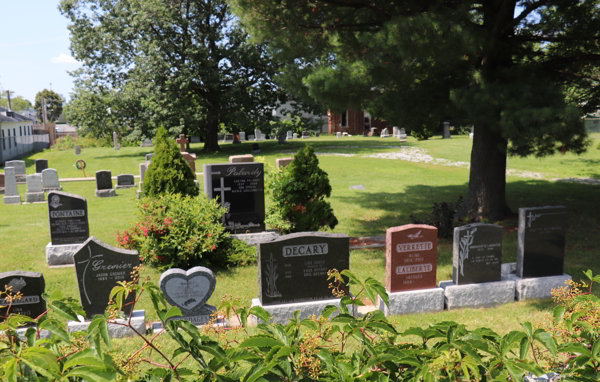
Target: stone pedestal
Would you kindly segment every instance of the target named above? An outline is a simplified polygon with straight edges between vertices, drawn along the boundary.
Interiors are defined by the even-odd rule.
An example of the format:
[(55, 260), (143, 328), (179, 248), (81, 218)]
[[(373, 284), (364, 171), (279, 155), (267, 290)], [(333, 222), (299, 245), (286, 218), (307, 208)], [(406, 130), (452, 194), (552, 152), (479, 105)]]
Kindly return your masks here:
[(61, 186), (59, 187), (47, 187), (43, 188), (44, 193), (45, 192), (56, 191), (63, 191), (63, 187)]
[[(140, 334), (146, 334), (145, 317), (145, 310), (136, 310), (132, 312), (131, 326)], [(113, 338), (120, 338), (136, 336), (136, 335), (129, 327), (108, 323), (108, 329), (109, 335)], [(68, 321), (68, 332), (70, 333), (87, 330), (91, 321), (88, 320), (83, 322), (73, 321)], [(116, 322), (127, 325), (128, 319), (117, 319)]]
[(389, 306), (386, 306), (381, 298), (377, 298), (377, 306), (386, 316), (391, 315), (396, 315), (427, 312), (436, 312), (443, 311), (444, 307), (444, 289), (437, 287), (436, 288), (399, 292), (388, 292), (389, 300)]
[(26, 183), (26, 180), (27, 174), (17, 174), (15, 175), (16, 179), (16, 182), (19, 183)]
[[(26, 333), (29, 328), (30, 327), (21, 327), (16, 330), (17, 334), (17, 335), (21, 341), (27, 342)], [(47, 330), (41, 330), (40, 329), (39, 334), (40, 339), (48, 339), (52, 337), (52, 333)], [(4, 331), (0, 331), (0, 335), (4, 335)], [(35, 329), (35, 326), (32, 327)]]
[(29, 192), (25, 193), (25, 202), (27, 203), (44, 202), (45, 198), (45, 193), (43, 192)]
[(99, 197), (112, 197), (116, 196), (116, 192), (115, 189), (106, 189), (102, 190), (96, 190), (96, 196)]
[(563, 282), (573, 279), (570, 275), (566, 274), (556, 276), (552, 276), (532, 278), (520, 278), (514, 274), (510, 274), (507, 279), (515, 282), (515, 297), (517, 301), (532, 299), (543, 299), (552, 297), (551, 291), (554, 288), (567, 286)]
[(21, 202), (20, 195), (9, 196), (5, 195), (4, 198), (4, 204), (20, 204)]
[(231, 237), (232, 237), (245, 242), (246, 244), (255, 246), (261, 243), (269, 242), (276, 239), (280, 236), (278, 232), (271, 232), (248, 233), (244, 234), (232, 234)]
[(63, 265), (74, 264), (73, 256), (81, 248), (82, 244), (52, 245), (51, 241), (45, 248), (46, 260), (49, 266)]
[(444, 294), (445, 306), (447, 310), (466, 308), (472, 308), (489, 307), (515, 301), (515, 282), (512, 280), (506, 280), (495, 282), (457, 285), (450, 280), (440, 282), (440, 287), (444, 289)]
[[(300, 320), (310, 317), (311, 315), (320, 316), (326, 306), (331, 305), (339, 307), (339, 303), (340, 299), (321, 300), (315, 301), (274, 305), (262, 306), (259, 299), (257, 298), (252, 300), (252, 306), (260, 306), (272, 316), (271, 322), (286, 325), (289, 319), (294, 318), (294, 312), (300, 311)], [(260, 320), (254, 316), (249, 316), (249, 322), (254, 325), (258, 324)], [(333, 318), (336, 314), (329, 317)]]

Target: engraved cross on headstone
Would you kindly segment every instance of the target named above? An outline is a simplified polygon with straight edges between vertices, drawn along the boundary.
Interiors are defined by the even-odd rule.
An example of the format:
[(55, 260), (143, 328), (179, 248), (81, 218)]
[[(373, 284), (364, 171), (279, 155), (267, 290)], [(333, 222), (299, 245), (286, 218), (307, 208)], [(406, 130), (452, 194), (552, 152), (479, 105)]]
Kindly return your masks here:
[(224, 187), (224, 179), (222, 176), (220, 179), (220, 188), (216, 188), (213, 190), (218, 191), (222, 192), (221, 193), (221, 199), (220, 197), (221, 206), (223, 206), (225, 202), (224, 198), (225, 194), (225, 191), (231, 191), (231, 187)]
[(180, 134), (180, 136), (176, 141), (180, 146), (180, 152), (185, 152), (185, 146), (189, 141), (190, 140), (186, 139), (184, 134)]

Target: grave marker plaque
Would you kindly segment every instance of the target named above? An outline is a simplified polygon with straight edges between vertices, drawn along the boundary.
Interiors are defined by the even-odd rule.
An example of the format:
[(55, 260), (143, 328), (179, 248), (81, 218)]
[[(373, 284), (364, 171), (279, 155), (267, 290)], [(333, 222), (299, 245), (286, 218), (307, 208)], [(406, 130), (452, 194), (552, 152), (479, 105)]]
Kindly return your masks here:
[(169, 319), (181, 319), (189, 321), (196, 325), (206, 324), (211, 318), (212, 314), (216, 311), (216, 307), (205, 304), (214, 291), (216, 284), (216, 278), (210, 269), (203, 267), (194, 267), (187, 271), (175, 268), (168, 270), (161, 275), (159, 285), (167, 301), (172, 305), (180, 308), (183, 316), (176, 316)]
[(264, 221), (265, 217), (264, 188), (264, 169), (262, 163), (236, 163), (232, 164), (204, 164), (204, 192), (210, 198), (218, 198), (221, 205), (228, 210), (224, 218), (224, 224), (230, 231), (253, 232), (264, 231), (265, 227)]
[(8, 308), (9, 303), (4, 294), (0, 297), (0, 316), (5, 317), (7, 313), (19, 314), (33, 318), (36, 318), (46, 311), (46, 304), (42, 297), (45, 287), (45, 283), (43, 274), (34, 272), (20, 271), (15, 271), (0, 273), (0, 288), (4, 291), (6, 286), (12, 287), (11, 294), (22, 293), (23, 299), (13, 301), (9, 313)]
[(563, 206), (548, 206), (533, 208), (519, 208), (519, 225), (516, 275), (521, 278), (528, 278), (563, 275), (567, 213), (567, 209)]
[(260, 285), (260, 301), (263, 306), (268, 305), (324, 300), (335, 298), (327, 280), (327, 271), (333, 269), (340, 271), (349, 268), (349, 240), (348, 235), (316, 232), (307, 232), (285, 235), (272, 241), (258, 244), (258, 261)]
[(503, 239), (503, 228), (497, 225), (479, 223), (476, 223), (454, 228), (453, 257), (453, 282), (457, 285), (461, 285), (477, 283), (495, 282), (501, 280), (502, 247)]
[(436, 288), (436, 260), (437, 238), (437, 227), (425, 225), (410, 224), (401, 226), (389, 228), (386, 233), (386, 287), (389, 292), (395, 292)]
[[(111, 290), (116, 286), (118, 281), (131, 281), (133, 268), (139, 266), (139, 255), (137, 251), (115, 248), (93, 237), (89, 237), (74, 256), (77, 279), (80, 293), (81, 303), (89, 320), (95, 315), (103, 314), (107, 306)], [(126, 315), (130, 314), (131, 308), (130, 304), (135, 298), (135, 294), (130, 294), (126, 301), (123, 309)]]
[(76, 244), (85, 242), (89, 236), (89, 232), (87, 203), (86, 199), (77, 195), (56, 191), (52, 191), (48, 193), (48, 206), (49, 222), (51, 241), (52, 245)]

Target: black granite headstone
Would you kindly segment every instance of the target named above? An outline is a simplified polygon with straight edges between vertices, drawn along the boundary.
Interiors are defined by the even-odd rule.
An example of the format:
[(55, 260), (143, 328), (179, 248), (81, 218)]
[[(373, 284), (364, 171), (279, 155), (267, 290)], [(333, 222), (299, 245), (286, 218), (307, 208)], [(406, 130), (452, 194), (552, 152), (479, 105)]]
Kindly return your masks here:
[(48, 193), (48, 212), (51, 242), (53, 245), (76, 244), (85, 242), (89, 236), (89, 232), (87, 202), (85, 198), (73, 194), (56, 191), (52, 191)]
[(260, 147), (258, 143), (253, 143), (252, 146), (252, 153), (255, 154), (259, 153), (261, 152)]
[(567, 209), (563, 206), (548, 206), (533, 208), (519, 208), (519, 226), (516, 275), (521, 278), (540, 277), (562, 275), (564, 262), (567, 215)]
[(98, 190), (111, 189), (113, 188), (112, 183), (112, 176), (111, 171), (105, 170), (101, 170), (103, 171), (97, 171), (96, 174), (96, 189)]
[(117, 176), (117, 188), (122, 188), (135, 187), (135, 185), (134, 176), (130, 174), (122, 174)]
[(35, 163), (36, 167), (36, 173), (40, 173), (44, 170), (48, 168), (48, 160), (44, 159), (36, 159)]
[(12, 287), (11, 292), (12, 296), (19, 292), (22, 296), (21, 299), (13, 301), (9, 311), (9, 303), (6, 299), (6, 295), (3, 294), (0, 298), (0, 322), (4, 319), (8, 313), (24, 315), (32, 318), (36, 318), (46, 311), (46, 303), (42, 298), (45, 288), (45, 283), (43, 274), (34, 272), (20, 271), (15, 271), (0, 273), (0, 289), (5, 292), (6, 286)]
[(305, 232), (285, 235), (273, 241), (259, 244), (258, 253), (258, 262), (260, 277), (260, 301), (263, 306), (268, 305), (333, 299), (332, 290), (327, 279), (327, 271), (333, 269), (340, 271), (349, 268), (349, 239), (347, 235), (316, 232)]
[(264, 221), (265, 217), (264, 186), (264, 167), (262, 163), (234, 163), (230, 164), (204, 164), (204, 192), (210, 198), (218, 198), (221, 205), (229, 210), (225, 215), (224, 224), (228, 230), (239, 233), (264, 231), (265, 227)]
[[(139, 266), (139, 255), (137, 251), (115, 248), (91, 236), (74, 255), (74, 259), (78, 284), (80, 293), (81, 303), (87, 315), (91, 319), (94, 315), (103, 314), (108, 305), (110, 292), (116, 286), (118, 281), (131, 281), (133, 268)], [(130, 302), (135, 299), (135, 295), (131, 295), (125, 300), (124, 313), (129, 314), (131, 310)]]
[(501, 281), (502, 248), (503, 238), (503, 228), (497, 225), (479, 223), (476, 223), (454, 228), (453, 259), (453, 282), (458, 285)]

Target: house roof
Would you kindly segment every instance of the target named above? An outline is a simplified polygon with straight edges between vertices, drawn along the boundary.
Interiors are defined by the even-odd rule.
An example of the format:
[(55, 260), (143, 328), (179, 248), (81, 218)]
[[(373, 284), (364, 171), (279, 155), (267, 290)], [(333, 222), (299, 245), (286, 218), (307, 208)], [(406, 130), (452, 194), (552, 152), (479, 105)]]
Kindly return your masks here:
[(0, 107), (0, 122), (14, 122), (29, 121), (33, 121), (33, 120), (15, 112), (3, 107)]

